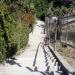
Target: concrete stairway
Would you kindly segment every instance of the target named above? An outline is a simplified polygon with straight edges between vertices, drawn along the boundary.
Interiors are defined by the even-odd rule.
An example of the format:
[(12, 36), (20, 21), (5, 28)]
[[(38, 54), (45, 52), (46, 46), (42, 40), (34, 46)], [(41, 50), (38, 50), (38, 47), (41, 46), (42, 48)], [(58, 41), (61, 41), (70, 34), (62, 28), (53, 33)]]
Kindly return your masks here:
[(44, 46), (40, 46), (39, 49), (37, 56), (35, 65), (34, 66), (34, 72), (41, 72), (45, 74), (43, 75), (62, 75), (62, 71), (60, 67), (62, 66), (59, 66), (59, 64), (55, 58), (50, 51), (47, 46), (42, 47)]
[[(0, 67), (0, 75), (61, 75), (62, 71), (61, 72), (60, 67), (57, 61), (50, 51), (49, 51), (48, 47), (44, 46), (42, 45), (44, 44), (42, 44), (38, 46), (38, 44), (44, 40), (43, 35), (44, 37), (43, 30), (40, 26), (45, 24), (44, 23), (40, 21), (38, 21), (34, 28), (33, 33), (32, 33), (28, 36), (30, 37), (29, 39), (29, 43), (27, 43), (31, 46), (27, 49), (26, 47), (25, 52), (18, 56), (16, 56), (16, 60), (9, 59), (11, 60), (7, 62), (9, 63), (6, 63), (4, 67)], [(36, 53), (37, 51), (37, 55)]]

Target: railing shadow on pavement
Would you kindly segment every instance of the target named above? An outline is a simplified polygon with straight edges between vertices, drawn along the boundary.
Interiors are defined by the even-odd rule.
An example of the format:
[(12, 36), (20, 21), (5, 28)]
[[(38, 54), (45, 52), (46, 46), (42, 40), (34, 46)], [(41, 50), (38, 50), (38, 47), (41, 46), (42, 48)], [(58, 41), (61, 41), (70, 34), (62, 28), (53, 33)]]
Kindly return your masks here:
[(32, 72), (35, 71), (29, 67), (25, 67)]
[[(48, 66), (48, 62), (47, 55), (48, 54), (45, 50), (44, 44), (41, 42), (40, 42), (37, 48), (37, 49), (33, 63), (33, 65), (31, 65), (35, 68), (31, 69), (33, 68), (27, 66), (26, 68), (30, 71), (33, 72), (38, 72), (42, 74), (43, 75), (54, 75), (54, 73), (53, 72), (49, 72), (49, 70), (50, 66)], [(44, 54), (45, 60), (46, 65), (44, 65), (48, 68), (44, 71), (39, 71), (37, 66), (36, 65), (35, 67), (36, 63), (38, 52), (40, 45), (42, 46)]]
[(48, 60), (46, 54), (45, 48), (43, 44), (43, 49), (45, 60), (46, 66), (48, 66)]
[(34, 71), (35, 70), (29, 67), (25, 67), (30, 71), (33, 72), (37, 72), (42, 74), (43, 75), (54, 75), (54, 73), (53, 72), (43, 71), (38, 71), (40, 70)]
[(45, 59), (46, 66), (47, 68), (45, 73), (48, 75), (54, 75), (54, 72), (52, 70), (50, 73), (50, 66), (47, 64), (49, 64), (47, 56), (48, 54), (45, 49), (45, 45), (43, 45), (43, 48)]
[(42, 42), (40, 42), (37, 48), (37, 50), (35, 56), (33, 63), (33, 66), (35, 66), (38, 53), (39, 47), (41, 43)]

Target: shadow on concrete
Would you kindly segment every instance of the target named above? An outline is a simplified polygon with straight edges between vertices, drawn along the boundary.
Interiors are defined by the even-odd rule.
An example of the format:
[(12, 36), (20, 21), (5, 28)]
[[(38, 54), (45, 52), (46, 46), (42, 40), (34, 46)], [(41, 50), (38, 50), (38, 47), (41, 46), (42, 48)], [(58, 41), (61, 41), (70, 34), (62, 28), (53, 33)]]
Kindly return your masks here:
[(45, 50), (45, 46), (43, 44), (43, 49), (45, 60), (45, 62), (48, 69), (48, 60), (47, 55)]
[(35, 56), (33, 63), (33, 66), (35, 66), (38, 53), (39, 47), (41, 43), (42, 42), (40, 42), (37, 48), (37, 50)]
[[(34, 60), (32, 67), (33, 65), (33, 69), (29, 67), (26, 67), (29, 71), (34, 72), (38, 72), (42, 74), (43, 75), (54, 75), (54, 72), (52, 71), (50, 71), (50, 66), (48, 66), (48, 58), (47, 57), (48, 53), (46, 52), (44, 44), (42, 43), (40, 42), (37, 48), (37, 49)], [(38, 53), (39, 47), (41, 44), (43, 45), (42, 47), (43, 49), (45, 61), (45, 66), (48, 68), (44, 71), (37, 70), (39, 69), (37, 68), (39, 67), (35, 66), (37, 61), (36, 61)]]
[(26, 67), (29, 71), (34, 72), (38, 72), (42, 74), (43, 75), (54, 75), (54, 73), (52, 72), (46, 71), (48, 70), (44, 71), (38, 71), (40, 70), (35, 71), (35, 66), (34, 69), (30, 68), (31, 67)]
[(34, 70), (33, 71), (30, 67), (26, 67), (29, 71), (33, 72)]
[[(16, 65), (20, 67), (23, 67), (13, 59), (9, 58), (11, 59), (7, 59), (6, 62), (7, 63), (11, 65)], [(16, 60), (17, 60), (17, 59), (16, 58)]]

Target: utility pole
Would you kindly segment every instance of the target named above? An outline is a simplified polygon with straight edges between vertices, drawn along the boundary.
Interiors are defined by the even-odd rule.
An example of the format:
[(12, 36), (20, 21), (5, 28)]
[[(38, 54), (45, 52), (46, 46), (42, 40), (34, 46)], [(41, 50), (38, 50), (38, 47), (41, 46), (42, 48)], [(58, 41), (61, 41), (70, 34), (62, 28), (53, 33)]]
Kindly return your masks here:
[(50, 17), (48, 17), (48, 41), (49, 39), (48, 44), (49, 46), (50, 42)]
[(49, 46), (51, 42), (51, 35), (50, 37), (51, 33), (51, 31), (50, 33), (51, 29), (51, 22), (50, 24), (51, 20), (51, 17), (49, 17)]
[(49, 16), (46, 16), (46, 22), (45, 20), (46, 26), (45, 25), (46, 29), (46, 36), (47, 44), (49, 44), (49, 40), (48, 42), (49, 38)]
[[(68, 36), (68, 26), (67, 24), (66, 33), (66, 42), (67, 44)], [(67, 15), (67, 23), (68, 21), (68, 13)]]
[(44, 30), (44, 34), (46, 34), (46, 24), (47, 26), (46, 14), (45, 15), (45, 21)]
[(56, 50), (56, 46), (57, 36), (57, 26), (58, 18), (56, 17), (52, 17), (53, 22), (54, 22), (55, 31), (55, 35), (54, 38), (55, 36), (54, 43), (54, 52)]

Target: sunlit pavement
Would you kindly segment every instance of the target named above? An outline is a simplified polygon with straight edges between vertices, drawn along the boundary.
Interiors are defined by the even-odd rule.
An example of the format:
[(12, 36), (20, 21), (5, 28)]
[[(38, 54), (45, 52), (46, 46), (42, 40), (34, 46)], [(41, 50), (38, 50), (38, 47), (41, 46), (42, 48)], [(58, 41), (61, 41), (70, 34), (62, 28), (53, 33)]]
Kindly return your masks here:
[[(34, 25), (34, 29), (32, 33), (30, 33), (29, 38), (29, 43), (28, 41), (29, 46), (26, 50), (25, 48), (25, 52), (24, 52), (18, 56), (14, 58), (17, 58), (15, 60), (11, 59), (9, 59), (9, 60), (5, 65), (4, 67), (0, 68), (0, 75), (43, 75), (39, 72), (34, 72), (34, 68), (33, 65), (36, 52), (38, 46), (40, 42), (42, 42), (44, 38), (43, 37), (44, 33), (43, 35), (43, 30), (42, 25), (44, 25), (44, 22), (40, 21), (37, 21), (35, 27)], [(37, 62), (36, 60), (37, 66), (41, 66), (39, 68), (40, 71), (45, 70), (44, 55), (43, 51), (41, 47), (39, 47), (40, 51), (38, 54), (39, 54), (37, 60), (38, 58)]]
[(33, 32), (29, 34), (29, 41), (28, 43), (29, 47), (27, 47), (23, 53), (15, 57), (15, 59), (10, 59), (6, 62), (4, 66), (0, 65), (0, 75), (62, 75), (62, 72), (60, 71), (58, 71), (58, 64), (57, 62), (55, 66), (55, 64), (56, 60), (52, 54), (47, 46), (43, 45), (45, 34), (44, 35), (44, 30), (43, 26), (45, 25), (44, 22), (40, 21), (36, 21), (36, 24), (34, 26)]

